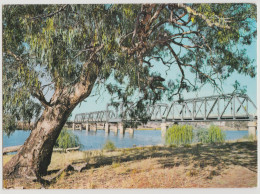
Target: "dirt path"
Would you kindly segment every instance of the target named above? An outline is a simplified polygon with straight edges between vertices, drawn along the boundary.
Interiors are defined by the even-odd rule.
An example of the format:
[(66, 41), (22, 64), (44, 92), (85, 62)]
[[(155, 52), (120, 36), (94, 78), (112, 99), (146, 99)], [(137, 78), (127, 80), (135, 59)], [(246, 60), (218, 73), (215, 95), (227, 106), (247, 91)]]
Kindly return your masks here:
[[(73, 171), (63, 172), (56, 182), (49, 185), (43, 187), (53, 189), (60, 188), (60, 189), (115, 188), (204, 188), (253, 187), (257, 186), (257, 142), (240, 142), (238, 143), (226, 143), (223, 145), (197, 145), (178, 148), (172, 147), (159, 147), (155, 146), (146, 148), (122, 149), (112, 152), (104, 152), (101, 154), (90, 154), (91, 158), (86, 156), (88, 152), (80, 152), (72, 163), (77, 163), (88, 160), (89, 164), (89, 168), (80, 172)], [(5, 180), (4, 184), (6, 188), (14, 187), (35, 188), (41, 188), (43, 186), (38, 183), (26, 182), (17, 180)], [(51, 169), (59, 169), (58, 162), (54, 156), (51, 165)], [(62, 157), (55, 156), (63, 161)]]

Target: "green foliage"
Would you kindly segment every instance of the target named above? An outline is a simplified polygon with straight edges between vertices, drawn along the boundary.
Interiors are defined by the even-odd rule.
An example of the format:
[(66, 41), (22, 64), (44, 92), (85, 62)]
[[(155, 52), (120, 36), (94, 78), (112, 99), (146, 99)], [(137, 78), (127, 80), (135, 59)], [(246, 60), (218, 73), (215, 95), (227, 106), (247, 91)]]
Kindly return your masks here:
[(112, 141), (108, 140), (107, 140), (103, 147), (103, 150), (112, 151), (116, 149), (116, 147)]
[(166, 140), (166, 144), (170, 145), (175, 144), (173, 145), (190, 144), (192, 142), (193, 138), (193, 130), (192, 126), (186, 125), (173, 125), (172, 127), (167, 130), (165, 138)]
[(209, 139), (209, 143), (221, 143), (225, 141), (225, 134), (219, 127), (212, 125), (211, 125), (209, 129), (209, 136), (208, 134)]
[[(67, 5), (3, 5), (3, 20), (3, 114), (14, 119), (28, 121), (43, 110), (43, 106), (39, 102), (47, 93), (66, 88), (66, 93), (73, 93), (77, 84), (88, 76), (90, 71), (94, 71), (97, 75), (92, 77), (91, 82), (95, 83), (99, 90), (103, 85), (111, 95), (115, 95), (116, 99), (127, 103), (135, 96), (136, 110), (132, 108), (132, 116), (148, 119), (143, 109), (148, 103), (152, 104), (166, 96), (170, 99), (175, 95), (185, 91), (196, 91), (201, 85), (209, 83), (216, 88), (220, 84), (217, 80), (223, 80), (229, 77), (234, 71), (254, 77), (255, 73), (254, 61), (249, 58), (243, 46), (250, 45), (256, 38), (256, 6), (252, 4), (208, 4), (157, 4), (153, 5), (129, 4), (119, 4), (107, 5), (103, 4)], [(156, 68), (167, 67), (175, 67), (177, 63), (181, 73), (171, 80), (165, 78), (153, 68), (156, 64)], [(85, 64), (98, 64), (98, 70), (89, 69), (90, 65)], [(193, 72), (195, 80), (184, 76)], [(11, 129), (8, 125), (3, 128), (7, 131)]]
[(206, 129), (199, 129), (196, 133), (196, 137), (198, 142), (204, 143), (208, 143), (208, 130)]
[(3, 115), (3, 129), (5, 129), (4, 131), (9, 137), (16, 128), (15, 121), (16, 120), (12, 119), (14, 118), (8, 115)]
[(246, 94), (247, 90), (247, 87), (245, 86), (241, 86), (239, 82), (236, 80), (235, 81), (234, 85), (233, 83), (234, 91), (233, 92), (244, 94)]
[(66, 149), (69, 148), (80, 146), (80, 144), (78, 136), (77, 136), (70, 131), (66, 130), (62, 130), (60, 134), (59, 135), (58, 139), (57, 139), (54, 147)]
[(225, 134), (219, 127), (212, 125), (211, 125), (209, 129), (200, 129), (196, 134), (198, 141), (198, 142), (205, 143), (223, 143), (225, 140)]

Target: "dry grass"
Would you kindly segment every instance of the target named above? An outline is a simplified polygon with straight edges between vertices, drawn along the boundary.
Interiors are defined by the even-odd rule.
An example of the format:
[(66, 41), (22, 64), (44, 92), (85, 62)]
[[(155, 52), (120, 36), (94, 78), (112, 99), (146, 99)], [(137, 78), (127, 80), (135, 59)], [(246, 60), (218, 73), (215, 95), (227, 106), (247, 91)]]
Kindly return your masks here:
[[(252, 187), (256, 186), (256, 174), (253, 172), (243, 167), (232, 165), (222, 171), (224, 172), (217, 173), (217, 168), (212, 167), (204, 168), (196, 168), (195, 170), (192, 164), (187, 166), (183, 165), (167, 168), (163, 168), (158, 158), (151, 158), (140, 161), (133, 161), (125, 163), (116, 168), (110, 166), (103, 166), (95, 170), (87, 170), (81, 173), (74, 173), (66, 177), (64, 180), (50, 186), (49, 188), (65, 188), (70, 189), (75, 188), (79, 189), (90, 188), (97, 188), (101, 189), (108, 188), (177, 188), (201, 188), (210, 187), (214, 188), (219, 187)], [(192, 172), (191, 176), (186, 172)], [(81, 181), (74, 181), (79, 180)]]
[[(222, 145), (193, 145), (186, 147), (169, 147), (157, 146), (137, 148), (119, 149), (113, 152), (99, 151), (91, 151), (64, 153), (54, 153), (48, 170), (60, 169), (67, 163), (80, 163), (88, 161), (89, 165), (88, 169), (81, 172), (70, 171), (65, 173), (54, 184), (44, 186), (51, 189), (56, 188), (70, 189), (103, 188), (198, 188), (211, 187), (215, 188), (238, 187), (255, 187), (257, 183), (257, 142), (234, 142), (232, 143), (226, 143)], [(26, 188), (40, 188), (39, 184), (20, 182), (20, 184)], [(15, 183), (11, 181), (3, 182), (6, 188), (18, 186), (19, 179)], [(10, 156), (4, 156), (4, 162), (10, 158)]]
[(4, 154), (3, 158), (2, 162), (3, 160), (3, 165), (4, 165), (15, 155), (5, 155)]

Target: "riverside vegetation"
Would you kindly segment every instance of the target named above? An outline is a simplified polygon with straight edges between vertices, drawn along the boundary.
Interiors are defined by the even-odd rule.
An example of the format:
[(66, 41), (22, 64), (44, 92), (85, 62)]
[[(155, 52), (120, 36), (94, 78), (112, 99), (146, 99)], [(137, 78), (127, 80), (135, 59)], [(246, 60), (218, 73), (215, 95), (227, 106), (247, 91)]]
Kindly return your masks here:
[[(162, 146), (152, 146), (118, 149), (112, 141), (107, 141), (104, 145), (102, 150), (84, 151), (78, 151), (66, 153), (53, 153), (50, 165), (48, 169), (48, 175), (43, 178), (47, 180), (55, 176), (64, 169), (57, 177), (50, 182), (38, 183), (21, 179), (16, 179), (4, 180), (4, 188), (61, 188), (65, 189), (104, 188), (178, 188), (182, 187), (186, 188), (207, 187), (255, 187), (257, 183), (257, 142), (249, 137), (247, 139), (230, 142), (225, 142), (221, 132), (217, 127), (211, 126), (208, 131), (202, 130), (194, 134), (193, 130), (191, 126), (186, 125), (184, 126), (174, 126), (169, 129), (166, 135), (166, 141), (168, 145)], [(65, 140), (60, 142), (70, 141), (77, 136), (68, 136), (72, 133), (63, 132), (60, 138)], [(79, 167), (86, 163), (86, 168), (78, 170), (73, 170), (69, 168), (65, 168), (69, 163)], [(11, 159), (14, 155), (8, 155), (3, 157), (4, 164)], [(191, 144), (193, 138), (198, 138), (200, 143)], [(77, 143), (77, 140), (72, 141)]]
[(196, 137), (195, 141), (201, 143), (223, 143), (225, 140), (225, 134), (219, 127), (212, 125), (207, 129), (200, 129), (195, 133), (192, 126), (188, 125), (174, 125), (168, 129), (166, 135), (166, 144), (171, 145), (182, 145), (182, 144), (186, 145), (191, 144), (194, 140)]
[(62, 130), (58, 138), (57, 139), (55, 144), (54, 147), (59, 148), (65, 149), (70, 148), (76, 147), (80, 146), (80, 144), (78, 136), (77, 136), (70, 131), (66, 130)]

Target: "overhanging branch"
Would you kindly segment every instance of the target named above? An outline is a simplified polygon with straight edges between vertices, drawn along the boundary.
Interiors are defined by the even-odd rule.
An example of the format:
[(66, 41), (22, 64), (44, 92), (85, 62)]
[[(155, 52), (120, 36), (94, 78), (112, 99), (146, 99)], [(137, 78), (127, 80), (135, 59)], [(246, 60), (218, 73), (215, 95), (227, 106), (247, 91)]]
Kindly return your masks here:
[[(50, 103), (46, 101), (46, 100), (43, 94), (42, 90), (39, 89), (39, 88), (31, 86), (32, 87), (28, 87), (31, 94), (33, 96), (39, 100), (44, 107), (49, 106), (50, 106)], [(17, 61), (23, 64), (26, 62), (19, 56), (9, 50), (7, 50), (7, 54), (9, 54), (11, 56)], [(30, 72), (29, 68), (25, 68), (29, 71)], [(27, 67), (26, 64), (25, 67)]]
[[(187, 12), (191, 14), (199, 17), (205, 21), (209, 27), (211, 27), (215, 26), (220, 28), (229, 29), (230, 29), (230, 26), (226, 25), (223, 25), (219, 22), (214, 22), (208, 18), (204, 15), (200, 13), (196, 12), (197, 11), (188, 6), (184, 4), (181, 3), (177, 5), (180, 6), (178, 7), (184, 8), (188, 11)], [(224, 22), (226, 23), (225, 20)]]
[(60, 12), (65, 10), (65, 9), (68, 5), (67, 4), (62, 6), (56, 11), (48, 14), (45, 14), (39, 15), (28, 19), (31, 20), (32, 20), (44, 18), (49, 18), (59, 13)]

